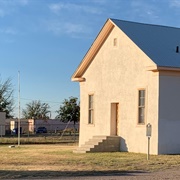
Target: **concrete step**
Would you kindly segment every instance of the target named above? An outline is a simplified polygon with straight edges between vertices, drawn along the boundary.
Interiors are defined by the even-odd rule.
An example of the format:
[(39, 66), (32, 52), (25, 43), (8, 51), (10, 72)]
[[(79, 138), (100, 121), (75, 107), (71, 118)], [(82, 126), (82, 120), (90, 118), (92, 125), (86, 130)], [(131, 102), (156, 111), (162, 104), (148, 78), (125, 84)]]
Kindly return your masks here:
[(90, 140), (86, 142), (85, 141), (85, 145), (98, 145), (99, 143), (103, 141), (103, 140), (92, 139)]
[(109, 136), (102, 135), (98, 135), (100, 136), (93, 136), (92, 140), (93, 139), (98, 139), (102, 140), (107, 138)]
[[(85, 144), (80, 147), (82, 148), (94, 148), (95, 145), (93, 144)], [(98, 144), (97, 143), (97, 145), (98, 145)]]
[(90, 151), (78, 150), (79, 149), (75, 150), (74, 149), (73, 153), (88, 153)]
[(80, 153), (97, 152), (116, 152), (120, 150), (120, 137), (116, 136), (93, 136), (93, 138), (86, 142), (84, 142), (86, 143), (72, 152), (76, 153)]

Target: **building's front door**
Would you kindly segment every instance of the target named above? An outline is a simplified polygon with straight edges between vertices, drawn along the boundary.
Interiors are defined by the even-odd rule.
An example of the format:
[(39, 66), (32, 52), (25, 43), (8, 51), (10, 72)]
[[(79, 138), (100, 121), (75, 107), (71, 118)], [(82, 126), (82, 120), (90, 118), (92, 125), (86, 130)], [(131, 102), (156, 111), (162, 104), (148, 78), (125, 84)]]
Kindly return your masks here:
[(119, 136), (120, 134), (120, 130), (119, 115), (119, 103), (111, 103), (111, 135), (114, 135)]

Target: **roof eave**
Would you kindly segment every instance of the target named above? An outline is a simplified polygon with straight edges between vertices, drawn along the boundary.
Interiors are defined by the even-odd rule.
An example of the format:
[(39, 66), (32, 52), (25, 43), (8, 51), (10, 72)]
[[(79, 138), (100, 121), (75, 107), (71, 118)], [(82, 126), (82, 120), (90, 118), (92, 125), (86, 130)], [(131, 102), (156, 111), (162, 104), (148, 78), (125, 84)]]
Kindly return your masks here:
[(85, 80), (85, 78), (81, 77), (79, 78), (71, 78), (71, 81), (76, 82), (84, 82)]
[(175, 67), (163, 66), (159, 66), (155, 65), (157, 66), (149, 66), (146, 68), (148, 72), (149, 71), (157, 72), (162, 71), (177, 71), (175, 72), (179, 71), (180, 73), (180, 67)]
[(72, 81), (76, 81), (77, 78), (81, 78), (84, 73), (89, 66), (92, 61), (105, 41), (108, 36), (114, 27), (115, 26), (113, 22), (109, 19), (108, 19), (97, 36), (95, 40), (91, 46), (82, 60), (78, 67), (74, 73), (71, 78)]

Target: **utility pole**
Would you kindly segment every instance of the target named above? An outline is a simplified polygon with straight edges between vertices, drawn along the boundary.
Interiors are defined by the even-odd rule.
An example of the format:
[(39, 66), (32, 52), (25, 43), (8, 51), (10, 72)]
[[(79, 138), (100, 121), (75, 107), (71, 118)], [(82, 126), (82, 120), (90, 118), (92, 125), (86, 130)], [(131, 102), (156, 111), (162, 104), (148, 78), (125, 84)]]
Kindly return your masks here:
[(18, 71), (18, 148), (20, 145), (20, 132), (21, 134), (20, 130), (20, 126), (21, 128), (20, 123), (20, 71)]

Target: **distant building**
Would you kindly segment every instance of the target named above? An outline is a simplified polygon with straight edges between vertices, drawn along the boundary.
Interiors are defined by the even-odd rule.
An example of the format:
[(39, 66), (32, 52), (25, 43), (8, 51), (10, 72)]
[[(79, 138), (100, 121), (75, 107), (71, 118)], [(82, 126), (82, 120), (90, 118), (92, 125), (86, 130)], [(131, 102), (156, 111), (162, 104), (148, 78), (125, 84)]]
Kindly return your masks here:
[[(66, 128), (74, 128), (74, 123), (72, 122), (68, 122), (66, 123), (62, 122), (58, 119), (52, 119), (48, 120), (35, 120), (35, 121), (34, 125), (35, 129), (39, 127), (46, 127), (48, 131), (56, 131), (60, 130), (61, 131), (65, 129)], [(79, 123), (76, 123), (75, 126), (76, 130), (79, 131)]]
[[(22, 130), (22, 133), (27, 133), (29, 132), (34, 133), (37, 128), (40, 127), (46, 127), (48, 132), (55, 132), (64, 130), (66, 128), (74, 128), (74, 126), (73, 122), (68, 123), (64, 123), (62, 122), (58, 119), (41, 120), (27, 119), (21, 119), (20, 122), (20, 126)], [(7, 119), (6, 122), (6, 130), (8, 130), (9, 129), (11, 133), (14, 129), (18, 128), (18, 119)], [(75, 127), (78, 132), (79, 129), (79, 123), (76, 123)]]

